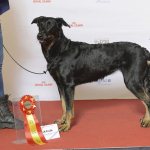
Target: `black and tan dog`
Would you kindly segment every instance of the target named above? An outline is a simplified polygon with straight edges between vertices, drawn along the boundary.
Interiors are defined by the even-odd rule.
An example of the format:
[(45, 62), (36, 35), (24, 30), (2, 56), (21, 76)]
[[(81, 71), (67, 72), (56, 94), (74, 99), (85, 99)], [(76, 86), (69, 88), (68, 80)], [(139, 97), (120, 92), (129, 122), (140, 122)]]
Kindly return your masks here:
[(50, 74), (54, 79), (56, 81), (62, 102), (63, 114), (61, 119), (57, 121), (60, 130), (65, 131), (69, 130), (71, 125), (71, 121), (74, 116), (74, 107), (73, 103), (74, 97), (75, 86), (89, 82), (95, 81), (101, 79), (110, 74), (118, 70), (122, 72), (124, 79), (125, 84), (128, 89), (139, 99), (144, 103), (146, 110), (145, 116), (141, 120), (141, 127), (150, 127), (150, 83), (149, 79), (150, 71), (149, 65), (150, 55), (148, 51), (144, 48), (135, 43), (125, 42), (119, 42), (104, 44), (89, 44), (81, 42), (76, 42), (66, 38), (64, 34), (63, 35), (62, 25), (70, 27), (62, 18), (39, 17), (34, 19), (32, 23), (37, 23), (39, 30), (37, 37), (41, 45), (43, 53), (48, 64), (48, 69)]

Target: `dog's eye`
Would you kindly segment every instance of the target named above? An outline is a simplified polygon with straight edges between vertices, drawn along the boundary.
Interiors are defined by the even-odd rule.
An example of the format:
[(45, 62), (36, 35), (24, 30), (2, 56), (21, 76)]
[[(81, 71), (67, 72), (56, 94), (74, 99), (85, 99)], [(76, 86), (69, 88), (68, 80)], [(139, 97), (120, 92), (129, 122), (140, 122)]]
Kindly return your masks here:
[(51, 24), (51, 22), (49, 20), (47, 23), (47, 26), (50, 26)]
[(44, 27), (44, 23), (42, 21), (39, 25), (38, 23), (39, 30), (42, 30)]

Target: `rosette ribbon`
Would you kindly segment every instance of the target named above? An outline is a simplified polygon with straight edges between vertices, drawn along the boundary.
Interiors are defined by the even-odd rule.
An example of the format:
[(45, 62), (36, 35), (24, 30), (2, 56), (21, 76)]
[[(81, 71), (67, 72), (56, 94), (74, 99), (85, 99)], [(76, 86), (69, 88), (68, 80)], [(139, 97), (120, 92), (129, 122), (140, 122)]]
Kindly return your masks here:
[(24, 115), (24, 120), (25, 136), (26, 138), (28, 143), (34, 145), (42, 145), (46, 143), (47, 143), (47, 142), (42, 132), (39, 122), (34, 113), (34, 111), (36, 107), (35, 103), (35, 99), (31, 96), (30, 95), (26, 95), (22, 97), (20, 101), (20, 108)]

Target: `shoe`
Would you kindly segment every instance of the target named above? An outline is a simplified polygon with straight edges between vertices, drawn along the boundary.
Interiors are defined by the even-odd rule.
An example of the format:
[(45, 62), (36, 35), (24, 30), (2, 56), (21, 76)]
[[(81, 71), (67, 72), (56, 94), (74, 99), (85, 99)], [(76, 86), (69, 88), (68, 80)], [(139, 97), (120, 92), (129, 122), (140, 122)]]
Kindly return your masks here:
[(20, 129), (24, 128), (24, 124), (21, 120), (14, 118), (14, 116), (10, 110), (9, 108), (9, 104), (10, 102), (8, 100), (8, 95), (3, 95), (5, 96), (0, 97), (0, 129), (6, 128), (15, 129)]

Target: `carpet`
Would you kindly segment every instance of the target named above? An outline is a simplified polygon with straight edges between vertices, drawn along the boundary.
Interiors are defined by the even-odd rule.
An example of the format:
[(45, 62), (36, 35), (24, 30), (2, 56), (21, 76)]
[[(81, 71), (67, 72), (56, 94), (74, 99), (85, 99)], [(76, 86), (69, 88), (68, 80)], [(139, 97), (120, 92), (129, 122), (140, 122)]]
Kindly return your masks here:
[[(41, 149), (45, 150), (52, 149), (102, 149), (108, 148), (107, 149), (112, 147), (112, 150), (122, 148), (128, 147), (128, 150), (131, 146), (133, 150), (144, 150), (143, 147), (150, 149), (148, 146), (150, 146), (150, 128), (140, 128), (140, 118), (142, 118), (145, 112), (143, 104), (138, 100), (120, 100), (81, 100), (75, 101), (75, 118), (72, 123), (72, 127), (70, 131), (60, 133), (61, 137), (62, 138), (51, 140), (46, 144), (42, 146), (31, 146), (27, 144), (15, 144), (12, 142), (16, 139), (15, 130), (10, 129), (6, 129), (0, 130), (1, 140), (0, 145), (0, 149), (5, 150), (36, 150)], [(54, 120), (60, 118), (62, 110), (61, 109), (61, 101), (41, 101), (41, 108), (42, 114), (43, 124), (52, 124)]]

